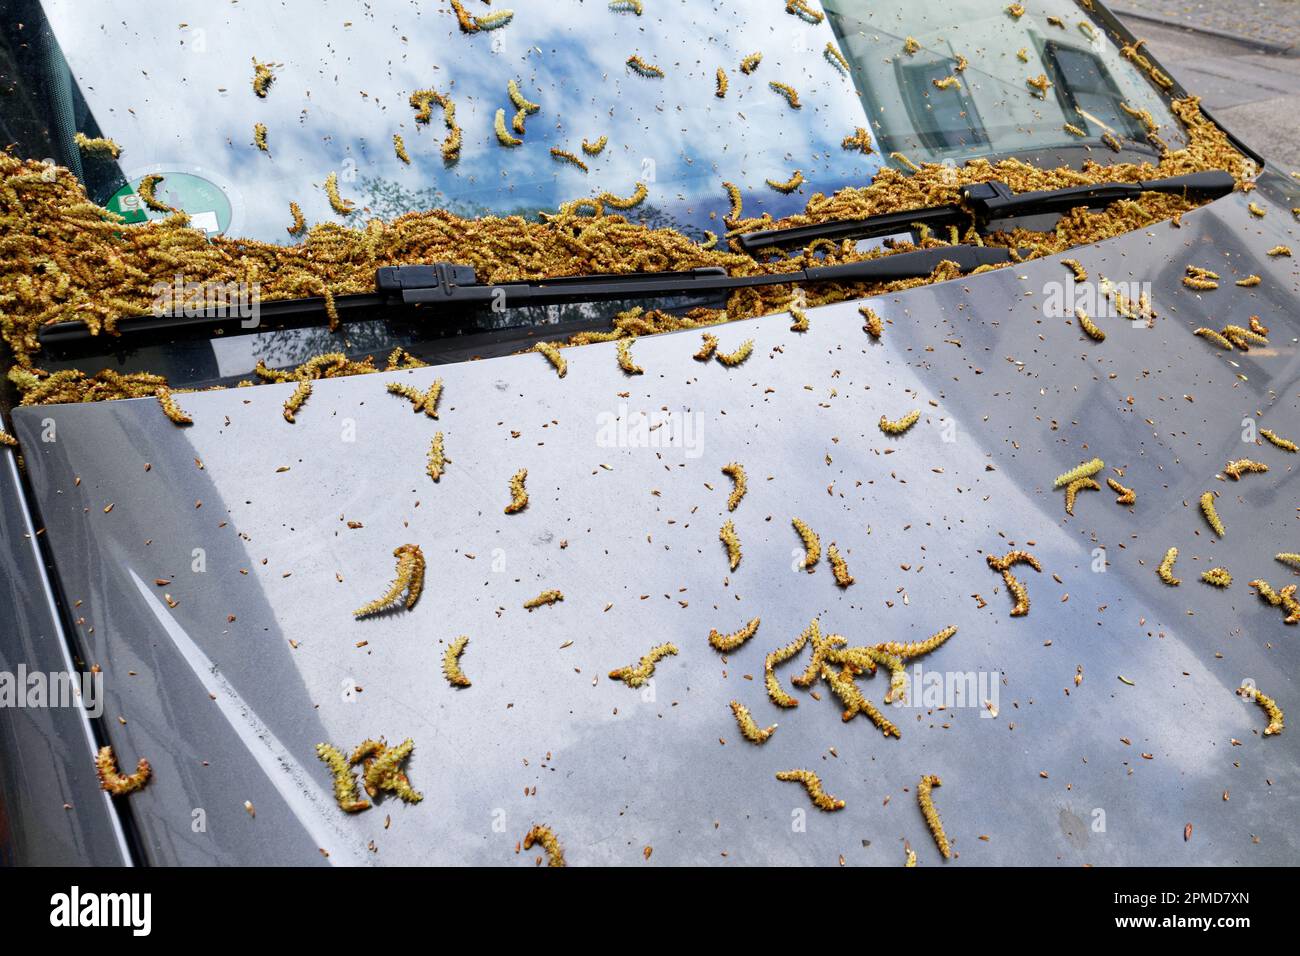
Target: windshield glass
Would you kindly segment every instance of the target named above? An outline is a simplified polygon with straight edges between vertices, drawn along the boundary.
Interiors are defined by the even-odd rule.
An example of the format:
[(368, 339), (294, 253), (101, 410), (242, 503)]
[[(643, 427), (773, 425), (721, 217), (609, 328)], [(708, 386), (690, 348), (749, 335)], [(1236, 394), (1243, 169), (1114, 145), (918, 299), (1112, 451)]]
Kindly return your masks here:
[[(1105, 133), (1143, 160), (1154, 155), (1140, 123), (1118, 106), (1150, 111), (1170, 146), (1183, 145), (1180, 129), (1155, 89), (1072, 0), (1040, 0), (1018, 18), (990, 0), (830, 0), (791, 5), (737, 0), (646, 3), (563, 0), (523, 5), (505, 19), (502, 5), (463, 0), (468, 33), (448, 3), (285, 1), (274, 4), (180, 0), (157, 9), (122, 0), (7, 0), (0, 30), (0, 124), (19, 157), (51, 160), (76, 172), (94, 200), (136, 222), (168, 214), (145, 206), (138, 192), (144, 177), (157, 175), (156, 202), (191, 213), (192, 225), (210, 232), (290, 244), (293, 202), (308, 225), (333, 221), (360, 227), (368, 219), (439, 207), (463, 216), (522, 214), (530, 218), (578, 197), (635, 197), (643, 183), (646, 198), (624, 215), (651, 226), (671, 226), (695, 239), (724, 232), (728, 203), (723, 181), (744, 190), (747, 216), (801, 212), (812, 195), (868, 182), (881, 166), (1051, 152), (1050, 166), (1117, 156), (1100, 144)], [(77, 148), (75, 134), (109, 138), (122, 149), (115, 158)], [(449, 132), (442, 103), (453, 104), (460, 148), (444, 155)], [(254, 62), (268, 65), (272, 79), (261, 97), (253, 90)], [(410, 99), (422, 91), (435, 93), (423, 123)], [(326, 193), (331, 174), (345, 212)], [(523, 100), (539, 108), (514, 120)]]

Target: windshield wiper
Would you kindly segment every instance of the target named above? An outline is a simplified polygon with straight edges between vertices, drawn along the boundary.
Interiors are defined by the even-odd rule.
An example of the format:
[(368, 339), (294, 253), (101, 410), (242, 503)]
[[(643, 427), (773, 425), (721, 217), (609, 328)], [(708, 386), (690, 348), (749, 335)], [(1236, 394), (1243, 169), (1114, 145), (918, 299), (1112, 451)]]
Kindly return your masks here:
[[(685, 271), (604, 274), (504, 283), (480, 283), (472, 266), (447, 263), (383, 267), (376, 271), (376, 293), (335, 297), (335, 307), (341, 318), (372, 319), (388, 317), (393, 308), (444, 308), (455, 311), (493, 305), (508, 309), (571, 303), (677, 297), (726, 292), (749, 287), (826, 282), (885, 282), (928, 277), (942, 261), (952, 261), (963, 274), (985, 265), (998, 265), (1013, 261), (1007, 248), (959, 245), (912, 250), (872, 259), (787, 272), (749, 276), (732, 276), (718, 266)], [(319, 297), (259, 302), (256, 325), (235, 317), (148, 315), (120, 319), (117, 337), (93, 336), (86, 325), (76, 320), (43, 326), (38, 333), (42, 346), (67, 351), (94, 345), (111, 350), (109, 343), (140, 344), (144, 339), (154, 343), (181, 335), (248, 334), (296, 325), (316, 325), (325, 315), (325, 301)]]
[(963, 203), (877, 215), (863, 219), (834, 221), (793, 228), (758, 231), (737, 237), (741, 247), (750, 254), (759, 249), (802, 247), (818, 239), (862, 239), (908, 232), (919, 224), (934, 228), (971, 223), (980, 231), (993, 221), (1017, 217), (1064, 212), (1080, 206), (1099, 207), (1146, 192), (1183, 194), (1190, 199), (1209, 200), (1228, 194), (1236, 187), (1231, 173), (1219, 169), (1152, 181), (1114, 182), (1014, 194), (1004, 182), (996, 181), (968, 185), (962, 188)]

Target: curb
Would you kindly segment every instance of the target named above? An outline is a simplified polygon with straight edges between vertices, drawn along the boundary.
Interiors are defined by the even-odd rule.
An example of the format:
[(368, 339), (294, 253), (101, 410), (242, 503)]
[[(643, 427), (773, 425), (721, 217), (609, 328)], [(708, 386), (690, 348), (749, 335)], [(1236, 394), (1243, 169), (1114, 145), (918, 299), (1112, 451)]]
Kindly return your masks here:
[(1264, 52), (1285, 56), (1300, 56), (1300, 49), (1295, 45), (1285, 45), (1210, 27), (1197, 25), (1174, 19), (1131, 9), (1122, 4), (1109, 3), (1108, 7), (1112, 12), (1123, 19), (1147, 22), (1174, 29), (1178, 29), (1226, 40)]

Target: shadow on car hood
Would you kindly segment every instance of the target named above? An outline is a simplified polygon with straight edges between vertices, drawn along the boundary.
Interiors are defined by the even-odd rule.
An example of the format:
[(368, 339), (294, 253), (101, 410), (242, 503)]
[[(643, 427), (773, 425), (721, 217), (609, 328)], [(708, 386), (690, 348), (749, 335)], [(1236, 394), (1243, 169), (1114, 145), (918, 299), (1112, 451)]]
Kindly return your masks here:
[[(1295, 230), (1282, 207), (1256, 221), (1238, 194), (1188, 216), (1073, 253), (1096, 280), (1147, 283), (1158, 317), (1149, 328), (1098, 316), (1106, 341), (1086, 340), (1071, 313), (1044, 315), (1044, 300), (1074, 286), (1057, 258), (870, 300), (887, 324), (880, 343), (863, 334), (856, 302), (812, 310), (803, 335), (782, 315), (710, 328), (727, 352), (752, 337), (755, 353), (738, 368), (694, 361), (698, 332), (640, 338), (631, 350), (644, 375), (621, 372), (613, 343), (568, 350), (564, 380), (538, 354), (319, 382), (292, 426), (280, 414), (292, 384), (178, 395), (194, 426), (175, 428), (150, 400), (20, 409), (13, 415), (81, 653), (105, 669), (106, 731), (124, 768), (147, 756), (155, 778), (121, 806), (151, 863), (532, 863), (516, 846), (535, 821), (551, 825), (573, 864), (662, 863), (902, 864), (906, 839), (926, 864), (940, 862), (913, 795), (923, 773), (943, 778), (934, 799), (963, 864), (1294, 864), (1300, 846), (1297, 731), (1263, 739), (1264, 712), (1233, 693), (1247, 679), (1299, 714), (1297, 634), (1245, 582), (1296, 580), (1272, 555), (1297, 549), (1291, 456), (1254, 438), (1258, 425), (1299, 437), (1296, 260), (1263, 254)], [(884, 708), (903, 736), (887, 740), (865, 720), (845, 722), (825, 685), (790, 710), (775, 709), (762, 689), (763, 654), (792, 640), (814, 618), (853, 644), (920, 640), (953, 623), (959, 633), (912, 669), (908, 705)], [(405, 770), (425, 801), (408, 807), (391, 796), (357, 816), (338, 810), (317, 742), (349, 749), (379, 735), (417, 744)], [(424, 594), (413, 610), (356, 622), (351, 612), (389, 587), (396, 546), (418, 543), (429, 562)], [(1096, 455), (1138, 495), (1134, 508), (1116, 506), (1114, 492), (1082, 492), (1070, 518), (1053, 477)], [(1033, 601), (1028, 617), (1010, 618), (1011, 600), (984, 556), (1029, 548), (1044, 570), (1018, 569)], [(795, 516), (841, 550), (857, 583), (840, 590), (825, 562), (804, 573)], [(1228, 353), (1191, 334), (1194, 327), (1245, 324), (1254, 313), (1272, 328), (1269, 346)], [(605, 676), (668, 640), (680, 648), (639, 691)], [(823, 815), (776, 771), (811, 768), (846, 809)], [(424, 387), (446, 381), (438, 422), (384, 391), (386, 380)], [(761, 747), (743, 740), (727, 705), (735, 698), (778, 731)], [(469, 689), (452, 689), (440, 674), (445, 645), (463, 634)], [(726, 658), (708, 646), (709, 630), (732, 632), (760, 616), (757, 636)], [(1223, 287), (1200, 294), (1180, 284), (1188, 263), (1219, 271)], [(1203, 491), (1215, 490), (1228, 535), (1215, 539), (1196, 506)], [(1263, 459), (1271, 470), (1236, 483), (1217, 477), (1229, 459)], [(445, 433), (447, 472), (436, 485), (424, 473), (434, 432)], [(744, 464), (749, 492), (732, 514), (723, 464)], [(527, 468), (528, 509), (505, 516), (509, 477)], [(718, 527), (734, 519), (744, 558), (730, 574)], [(1154, 568), (1176, 544), (1181, 587), (1162, 585)], [(920, 424), (896, 440), (876, 426), (917, 408)], [(1211, 566), (1229, 567), (1235, 583), (1223, 592), (1197, 580)], [(936, 701), (927, 673), (971, 693)], [(552, 587), (565, 599), (529, 613), (522, 602)], [(880, 674), (859, 685), (879, 705), (889, 681)], [(779, 672), (783, 683), (803, 668), (804, 654)], [(1253, 290), (1231, 284), (1251, 272), (1264, 278)]]

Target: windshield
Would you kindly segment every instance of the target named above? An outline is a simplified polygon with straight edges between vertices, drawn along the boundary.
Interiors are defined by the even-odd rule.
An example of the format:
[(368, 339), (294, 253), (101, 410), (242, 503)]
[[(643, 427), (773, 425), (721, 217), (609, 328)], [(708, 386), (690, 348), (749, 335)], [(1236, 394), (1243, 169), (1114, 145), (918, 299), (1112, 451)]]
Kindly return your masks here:
[[(51, 160), (76, 172), (94, 200), (136, 222), (167, 215), (142, 203), (138, 188), (146, 176), (157, 176), (156, 201), (191, 213), (192, 224), (209, 232), (291, 244), (294, 202), (308, 225), (335, 221), (359, 227), (369, 219), (440, 207), (462, 216), (537, 214), (579, 197), (636, 197), (641, 183), (646, 197), (624, 215), (648, 225), (673, 227), (697, 240), (724, 232), (729, 203), (722, 182), (741, 187), (748, 215), (800, 213), (812, 195), (868, 182), (881, 166), (1051, 152), (1050, 166), (1114, 157), (1100, 138), (1152, 157), (1142, 126), (1118, 105), (1151, 112), (1170, 146), (1183, 145), (1180, 128), (1156, 90), (1072, 0), (1040, 0), (1018, 19), (990, 0), (837, 0), (793, 6), (726, 0), (634, 4), (565, 0), (520, 5), (505, 25), (465, 32), (446, 3), (287, 1), (272, 4), (183, 0), (153, 7), (131, 0), (7, 0), (0, 30), (0, 124), (19, 157)], [(77, 148), (74, 134), (112, 139), (122, 150), (116, 159)], [(452, 103), (460, 148), (444, 158), (448, 129), (440, 102)], [(420, 122), (410, 99), (421, 91), (437, 93), (428, 122)], [(464, 0), (467, 18), (501, 15), (503, 5)], [(268, 65), (273, 78), (261, 97), (253, 90), (254, 62)], [(540, 107), (517, 118), (510, 81), (521, 99)], [(324, 184), (332, 174), (342, 204), (333, 204)], [(493, 128), (501, 110), (504, 137)]]

